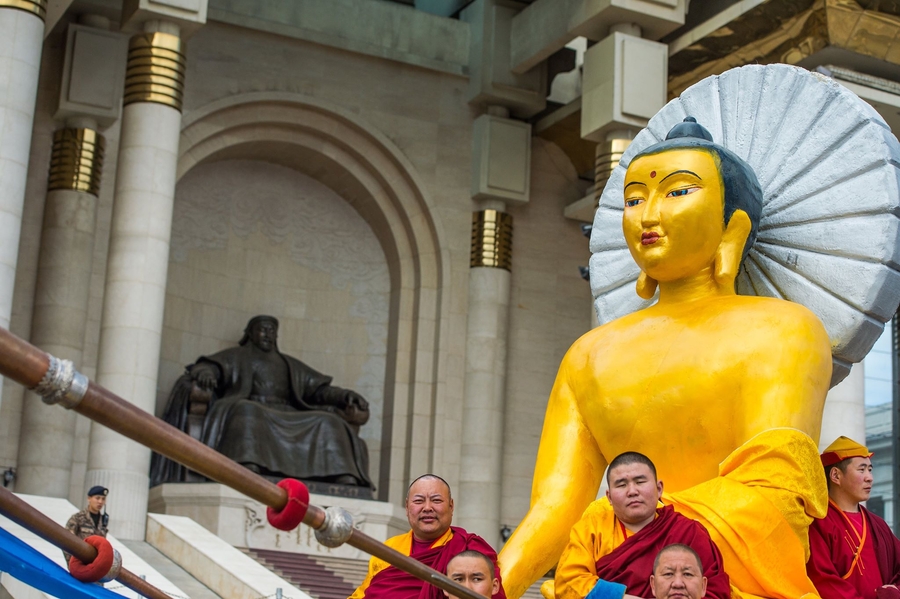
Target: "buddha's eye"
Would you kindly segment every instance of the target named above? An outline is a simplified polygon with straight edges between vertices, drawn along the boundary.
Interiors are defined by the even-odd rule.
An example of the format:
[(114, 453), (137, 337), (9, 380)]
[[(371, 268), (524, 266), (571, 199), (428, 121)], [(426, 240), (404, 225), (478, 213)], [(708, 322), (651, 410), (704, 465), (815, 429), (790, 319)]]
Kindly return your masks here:
[(631, 207), (635, 206), (639, 204), (644, 200), (641, 199), (628, 199), (624, 202), (626, 207)]
[(677, 197), (684, 196), (699, 190), (699, 187), (691, 187), (687, 188), (677, 189), (667, 193), (665, 197)]

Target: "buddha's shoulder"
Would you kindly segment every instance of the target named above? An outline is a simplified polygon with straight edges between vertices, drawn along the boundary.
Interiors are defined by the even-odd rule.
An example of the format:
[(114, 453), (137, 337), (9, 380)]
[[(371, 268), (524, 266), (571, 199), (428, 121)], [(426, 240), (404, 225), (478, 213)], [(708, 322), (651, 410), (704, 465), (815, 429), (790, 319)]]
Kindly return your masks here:
[(744, 323), (757, 328), (800, 329), (825, 330), (821, 321), (811, 310), (800, 304), (790, 301), (777, 298), (752, 296), (731, 296), (718, 310), (719, 318), (742, 320), (753, 317), (753, 322)]

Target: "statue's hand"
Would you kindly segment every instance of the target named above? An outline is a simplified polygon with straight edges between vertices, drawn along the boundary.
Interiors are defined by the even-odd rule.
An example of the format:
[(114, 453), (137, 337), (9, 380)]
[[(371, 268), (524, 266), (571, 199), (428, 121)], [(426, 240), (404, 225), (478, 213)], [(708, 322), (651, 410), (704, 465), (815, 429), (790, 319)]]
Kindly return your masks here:
[(191, 373), (197, 385), (206, 390), (211, 390), (215, 388), (217, 381), (216, 374), (208, 369), (204, 368), (195, 368)]
[(366, 413), (369, 409), (368, 401), (358, 394), (352, 392), (348, 394), (346, 409), (347, 408), (355, 408)]

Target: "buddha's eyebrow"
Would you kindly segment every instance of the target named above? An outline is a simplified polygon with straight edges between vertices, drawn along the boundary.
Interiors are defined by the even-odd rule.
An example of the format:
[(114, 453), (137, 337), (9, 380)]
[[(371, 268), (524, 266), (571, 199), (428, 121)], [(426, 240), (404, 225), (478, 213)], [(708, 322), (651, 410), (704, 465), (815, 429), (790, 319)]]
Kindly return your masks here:
[(678, 170), (671, 173), (662, 179), (660, 183), (664, 181), (670, 177), (679, 174), (688, 174), (692, 175), (702, 182), (702, 178), (694, 172), (687, 170)]
[(633, 181), (627, 184), (626, 184), (623, 190), (628, 188), (629, 186), (634, 185), (642, 185), (646, 187), (646, 184), (638, 181)]

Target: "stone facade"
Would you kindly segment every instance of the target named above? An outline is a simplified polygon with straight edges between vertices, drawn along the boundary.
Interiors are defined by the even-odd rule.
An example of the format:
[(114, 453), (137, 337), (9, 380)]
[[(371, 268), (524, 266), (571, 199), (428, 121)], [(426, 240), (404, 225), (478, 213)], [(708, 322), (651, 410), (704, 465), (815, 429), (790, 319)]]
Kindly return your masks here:
[[(80, 268), (91, 281), (79, 371), (118, 380), (113, 352), (116, 323), (108, 291), (130, 271), (145, 274), (163, 306), (142, 306), (129, 324), (149, 334), (150, 359), (159, 361), (150, 374), (131, 374), (146, 396), (139, 405), (161, 416), (170, 388), (186, 364), (236, 343), (249, 316), (266, 312), (281, 319), (280, 349), (333, 377), (335, 384), (357, 390), (372, 403), (372, 419), (361, 431), (370, 451), (377, 496), (394, 519), (412, 477), (435, 471), (457, 489), (465, 469), (467, 482), (499, 470), (498, 489), (489, 500), (500, 514), (477, 524), (483, 537), (497, 539), (501, 525), (515, 526), (529, 508), (533, 467), (549, 393), (566, 348), (592, 326), (590, 289), (577, 270), (588, 263), (589, 249), (578, 222), (563, 215), (566, 208), (592, 193), (593, 174), (582, 167), (585, 148), (593, 165), (595, 144), (581, 139), (574, 105), (543, 113), (544, 97), (533, 103), (534, 83), (546, 75), (546, 58), (561, 48), (557, 40), (587, 31), (601, 39), (612, 25), (603, 14), (586, 15), (583, 27), (532, 35), (526, 24), (512, 30), (515, 65), (501, 52), (475, 44), (481, 24), (471, 10), (459, 19), (433, 15), (396, 3), (367, 0), (304, 0), (287, 9), (281, 0), (210, 0), (205, 24), (151, 25), (187, 37), (185, 88), (179, 125), (171, 107), (149, 103), (129, 104), (121, 118), (104, 127), (106, 158), (96, 208), (92, 260)], [(489, 299), (470, 287), (472, 212), (493, 207), (490, 199), (472, 200), (474, 121), (487, 114), (532, 122), (535, 134), (527, 151), (504, 159), (528, 158), (529, 183), (514, 201), (498, 205), (513, 218), (512, 265), (508, 276), (494, 277), (506, 286), (505, 356), (492, 374), (499, 383), (489, 460), (500, 459), (489, 467), (463, 425), (467, 374), (470, 304)], [(15, 265), (9, 329), (28, 340), (32, 335), (52, 133), (64, 124), (56, 116), (66, 52), (65, 24), (81, 17), (79, 7), (54, 16), (43, 45)], [(132, 472), (131, 484), (140, 486), (147, 471), (140, 450), (117, 462), (98, 459), (108, 439), (80, 415), (74, 421), (72, 451), (58, 458), (70, 467), (67, 496), (76, 506), (82, 503), (87, 478)], [(144, 233), (156, 243), (153, 266), (117, 263), (131, 221), (113, 212), (134, 189), (154, 191), (133, 203), (161, 202)], [(23, 404), (40, 400), (5, 380), (0, 405), (0, 471), (22, 465)], [(142, 148), (144, 168), (119, 164), (122, 127), (143, 127), (137, 138), (161, 135), (158, 113), (168, 115), (168, 147)], [(660, 16), (636, 16), (630, 31), (657, 39), (676, 28), (685, 3), (678, 0)], [(841, 398), (841, 418), (862, 423), (861, 397), (855, 387)], [(111, 531), (124, 530), (124, 488), (110, 489)], [(556, 0), (538, 0), (529, 20)], [(113, 31), (119, 30), (117, 9), (110, 9)], [(497, 81), (470, 81), (473, 72)], [(143, 526), (141, 519), (129, 515), (128, 526)], [(526, 78), (528, 94), (513, 93)], [(353, 10), (352, 23), (337, 17)], [(574, 131), (565, 124), (575, 114)]]

